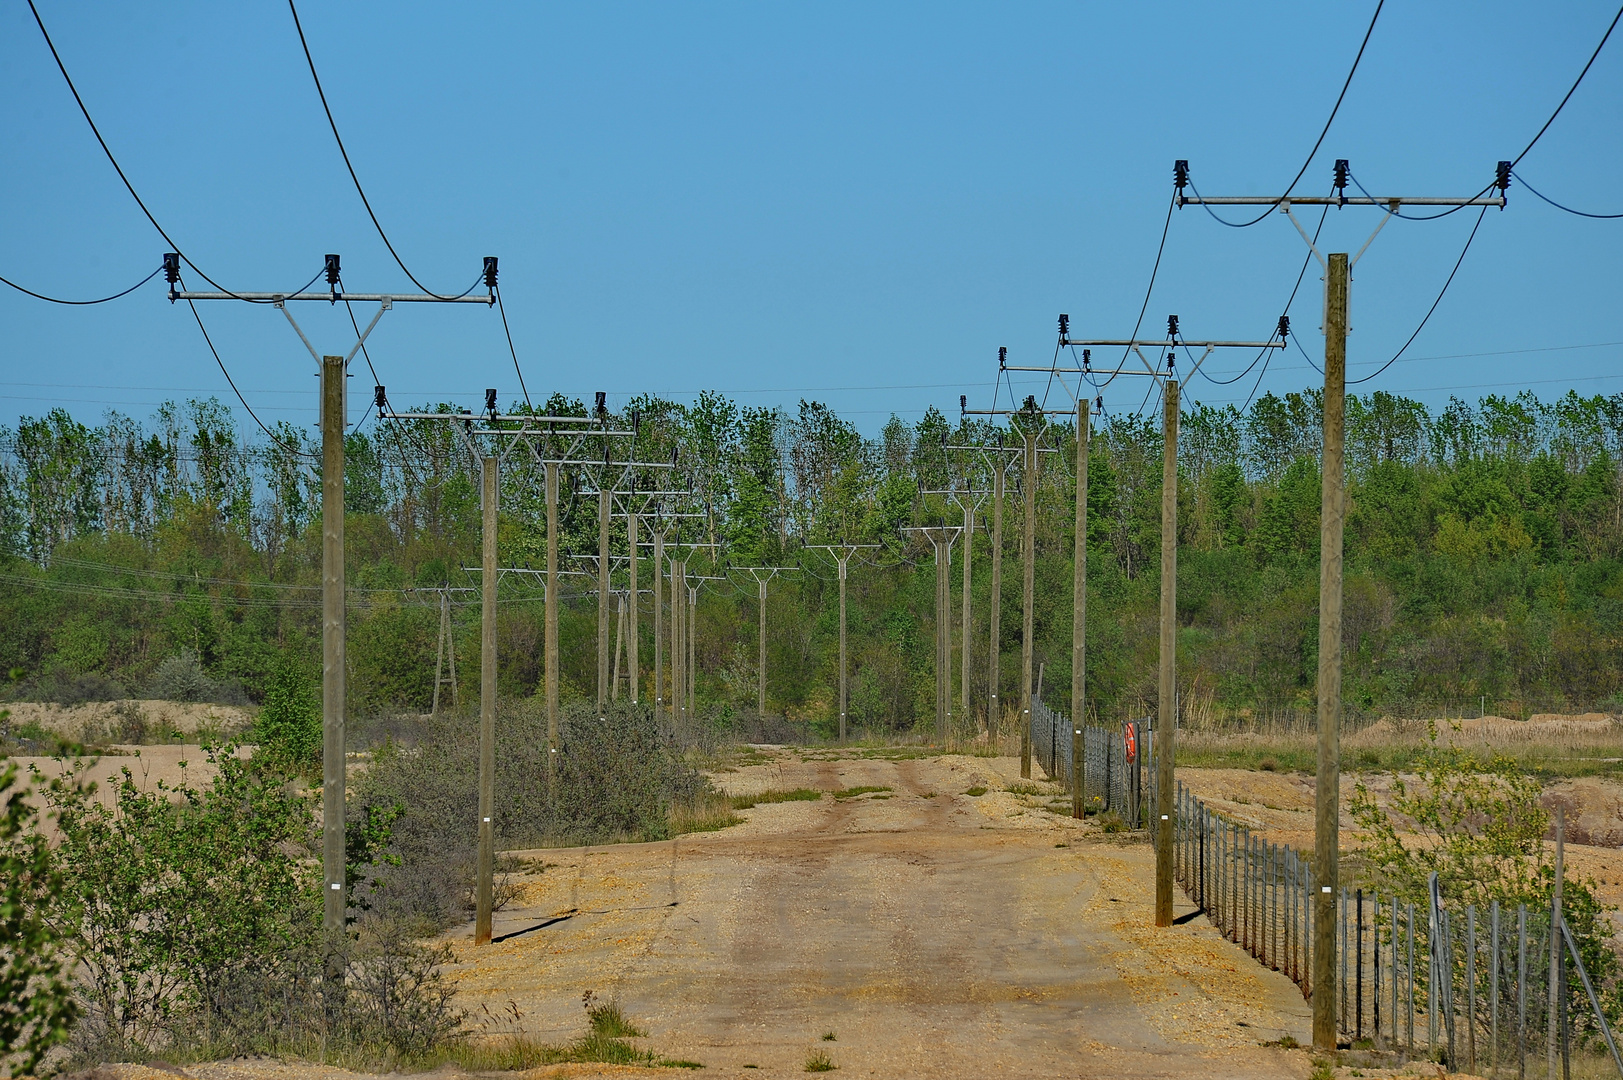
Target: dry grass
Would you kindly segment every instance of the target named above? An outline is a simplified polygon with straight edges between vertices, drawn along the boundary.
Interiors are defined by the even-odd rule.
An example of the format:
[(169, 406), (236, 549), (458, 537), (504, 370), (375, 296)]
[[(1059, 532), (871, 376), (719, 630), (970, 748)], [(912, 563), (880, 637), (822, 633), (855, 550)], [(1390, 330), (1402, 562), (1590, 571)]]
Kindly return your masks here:
[[(1461, 720), (1420, 720), (1384, 718), (1361, 729), (1342, 733), (1342, 769), (1347, 772), (1402, 771), (1431, 746), (1433, 732), (1438, 746), (1508, 756), (1532, 774), (1548, 777), (1623, 775), (1623, 722), (1593, 713), (1582, 717), (1538, 716), (1522, 722), (1494, 716)], [(1316, 766), (1316, 736), (1311, 730), (1276, 728), (1266, 731), (1180, 731), (1177, 763), (1181, 766), (1312, 773)]]

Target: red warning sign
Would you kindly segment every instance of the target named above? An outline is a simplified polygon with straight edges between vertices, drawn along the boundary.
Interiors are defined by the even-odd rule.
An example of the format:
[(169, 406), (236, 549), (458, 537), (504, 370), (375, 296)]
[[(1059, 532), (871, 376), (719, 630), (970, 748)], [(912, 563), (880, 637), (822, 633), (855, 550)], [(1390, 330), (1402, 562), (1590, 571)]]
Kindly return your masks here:
[(1136, 762), (1137, 745), (1135, 724), (1126, 723), (1123, 730), (1125, 758), (1128, 763)]

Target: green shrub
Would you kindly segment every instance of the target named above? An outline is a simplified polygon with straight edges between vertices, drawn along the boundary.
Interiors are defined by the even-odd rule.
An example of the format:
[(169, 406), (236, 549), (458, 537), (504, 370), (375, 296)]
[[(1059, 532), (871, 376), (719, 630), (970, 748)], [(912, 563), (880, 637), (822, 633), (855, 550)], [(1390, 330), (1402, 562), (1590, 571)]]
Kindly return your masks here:
[(62, 882), (44, 837), (35, 828), (37, 813), (25, 800), (31, 789), (17, 786), (17, 766), (8, 764), (0, 775), (0, 1069), (12, 1076), (34, 1074), (47, 1051), (66, 1037), (77, 1012), (69, 977), (72, 958), (71, 943), (65, 940), (52, 908), (59, 906)]
[(301, 772), (319, 767), (323, 743), (322, 710), (314, 682), (292, 663), (284, 663), (273, 673), (254, 731), (261, 750), (287, 761)]

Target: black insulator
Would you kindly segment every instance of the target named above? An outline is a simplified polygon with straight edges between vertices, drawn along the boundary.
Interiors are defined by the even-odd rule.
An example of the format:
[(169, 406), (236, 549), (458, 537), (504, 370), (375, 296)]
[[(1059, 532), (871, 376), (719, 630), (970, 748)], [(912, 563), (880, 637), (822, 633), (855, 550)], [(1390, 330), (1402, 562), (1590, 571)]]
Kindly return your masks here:
[(1189, 184), (1189, 167), (1187, 159), (1177, 159), (1174, 164), (1174, 178), (1176, 190), (1180, 192)]
[(328, 284), (336, 289), (341, 275), (340, 270), (340, 255), (330, 253), (325, 256), (325, 273)]
[(385, 389), (384, 385), (376, 385), (374, 392), (374, 403), (379, 413), (380, 419), (386, 408), (387, 402)]
[(1082, 358), (1084, 372), (1091, 372), (1090, 364), (1091, 362), (1091, 350), (1084, 348)]
[(1502, 160), (1497, 163), (1495, 185), (1500, 191), (1502, 195), (1507, 192), (1511, 182), (1511, 176), (1512, 162)]
[(999, 365), (1000, 371), (1005, 370), (1006, 362), (1007, 347), (999, 347)]
[(597, 416), (601, 419), (605, 418), (607, 414), (606, 399), (606, 392), (599, 391), (595, 393), (595, 411)]
[(493, 289), (497, 286), (498, 266), (498, 256), (487, 256), (483, 258), (484, 272), (484, 285), (489, 289)]
[(631, 411), (631, 424), (634, 437), (640, 430), (640, 410), (634, 407)]
[(1179, 333), (1179, 318), (1176, 314), (1168, 316), (1167, 325), (1168, 340), (1176, 339)]
[(1282, 341), (1287, 340), (1290, 332), (1290, 319), (1288, 315), (1281, 315), (1278, 322), (1277, 333)]
[(1069, 318), (1068, 314), (1060, 314), (1058, 318), (1058, 327), (1061, 338), (1067, 338), (1069, 329)]
[(1334, 186), (1340, 196), (1344, 198), (1346, 185), (1349, 179), (1350, 169), (1348, 159), (1336, 159), (1334, 166)]
[(1103, 399), (1101, 394), (1095, 398), (1095, 410), (1103, 410)]
[(176, 251), (163, 254), (163, 268), (166, 280), (171, 286), (178, 284), (180, 271), (180, 256)]
[(1026, 411), (1035, 413), (1038, 409), (1034, 395), (1028, 395), (1026, 399), (1023, 407)]
[(493, 419), (498, 415), (497, 400), (498, 391), (494, 388), (485, 390), (485, 410)]
[(1174, 369), (1175, 367), (1176, 356), (1174, 352), (1169, 351), (1166, 358), (1167, 367), (1169, 371)]
[(967, 395), (960, 394), (960, 404), (961, 416), (964, 415), (967, 409)]

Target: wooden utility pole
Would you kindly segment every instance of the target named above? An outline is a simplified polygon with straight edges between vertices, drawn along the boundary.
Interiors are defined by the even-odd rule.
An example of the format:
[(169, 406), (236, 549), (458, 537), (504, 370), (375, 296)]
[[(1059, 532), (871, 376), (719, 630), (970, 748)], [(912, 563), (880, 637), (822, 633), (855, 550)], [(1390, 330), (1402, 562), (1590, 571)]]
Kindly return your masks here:
[(1341, 719), (1344, 480), (1344, 407), (1349, 268), (1347, 253), (1331, 253), (1327, 262), (1325, 318), (1325, 387), (1323, 409), (1320, 612), (1317, 693), (1318, 751), (1315, 808), (1316, 886), (1314, 897), (1314, 939), (1311, 1001), (1313, 1046), (1322, 1050), (1335, 1050), (1337, 1026), (1337, 947), (1336, 902), (1339, 886), (1339, 730)]
[(1088, 398), (1079, 395), (1076, 412), (1076, 479), (1074, 517), (1072, 677), (1071, 690), (1072, 762), (1072, 816), (1079, 821), (1084, 817), (1084, 786), (1085, 764), (1083, 730), (1085, 720), (1086, 584), (1088, 470), (1090, 437), (1090, 415)]
[(549, 461), (544, 464), (547, 512), (545, 618), (544, 670), (546, 707), (548, 728), (547, 779), (549, 793), (553, 790), (559, 747), (559, 603), (558, 580), (559, 531), (558, 510), (558, 462)]
[(609, 527), (613, 483), (608, 474), (608, 452), (605, 444), (603, 473), (598, 492), (598, 609), (597, 636), (598, 659), (597, 676), (597, 709), (601, 716), (606, 710), (609, 697), (610, 666), (611, 662), (608, 625), (611, 572), (612, 568), (609, 555)]
[(686, 603), (686, 586), (685, 582), (686, 558), (679, 561), (672, 557), (670, 566), (671, 576), (671, 621), (672, 717), (674, 722), (678, 717), (685, 719), (687, 715), (687, 703), (684, 642)]
[(829, 552), (838, 567), (840, 644), (839, 649), (838, 701), (839, 739), (843, 743), (847, 736), (848, 684), (846, 593), (849, 560), (859, 550), (878, 548), (878, 544), (834, 544), (809, 545)]
[(972, 638), (972, 563), (975, 503), (973, 496), (966, 495), (961, 501), (964, 516), (963, 533), (961, 608), (960, 624), (961, 646), (960, 666), (961, 698), (966, 719), (972, 714), (971, 684)]
[(633, 512), (628, 515), (628, 539), (630, 587), (629, 634), (627, 654), (629, 677), (630, 701), (634, 706), (640, 702), (639, 613), (640, 598), (639, 587), (639, 516)]
[(665, 700), (663, 618), (665, 559), (664, 550), (665, 528), (652, 532), (653, 542), (653, 556), (655, 575), (653, 587), (654, 688), (656, 717), (666, 705)]
[[(1036, 491), (1038, 472), (1037, 433), (1034, 429), (1035, 417), (1028, 417), (1024, 437), (1024, 513), (1022, 545), (1023, 577), (1021, 714), (1021, 778), (1031, 778), (1032, 751), (1031, 734), (1034, 652), (1034, 591)], [(1028, 406), (1035, 405), (1028, 397)]]
[(1547, 1077), (1555, 1077), (1559, 1045), (1558, 1032), (1560, 1000), (1560, 979), (1564, 948), (1561, 929), (1563, 918), (1564, 841), (1564, 806), (1557, 805), (1555, 878), (1552, 894), (1549, 979), (1548, 984), (1548, 1011), (1546, 1044), (1547, 1054)]
[(1003, 517), (1005, 494), (1005, 472), (1003, 459), (997, 458), (993, 472), (993, 504), (991, 546), (991, 575), (989, 629), (987, 730), (989, 741), (998, 739), (1001, 722), (999, 692), (1001, 649), (1000, 645), (1003, 544)]
[(766, 716), (767, 632), (767, 584), (779, 573), (795, 572), (796, 567), (736, 567), (735, 569), (749, 573), (758, 587), (758, 716)]
[(1171, 926), (1173, 917), (1173, 858), (1174, 768), (1178, 711), (1176, 673), (1177, 495), (1178, 491), (1177, 452), (1180, 402), (1178, 381), (1169, 379), (1164, 384), (1163, 461), (1158, 712), (1153, 742), (1156, 768), (1156, 874), (1155, 919), (1157, 927)]
[[(440, 626), (437, 645), (435, 679), (431, 711), (431, 715), (437, 715), (439, 707), (442, 686), (448, 684), (451, 690), (451, 704), (454, 709), (457, 705), (457, 689), (454, 638), (451, 631), (449, 596), (450, 589), (442, 586), (438, 591), (440, 599)], [(449, 674), (448, 679), (441, 674), (449, 661)]]
[(615, 637), (613, 651), (613, 662), (610, 697), (612, 701), (618, 701), (619, 697), (622, 668), (621, 660), (624, 652), (625, 636), (626, 596), (616, 593)]
[(489, 944), (492, 931), (494, 839), (493, 832), (495, 755), (494, 751), (497, 680), (496, 611), (498, 568), (497, 533), (499, 485), (498, 461), (494, 456), (483, 459), (482, 480), (483, 555), (482, 578), (481, 669), (481, 698), (479, 740), (479, 809), (475, 945)]
[[(322, 480), (323, 734), (323, 833), (324, 929), (332, 940), (344, 932), (346, 908), (346, 862), (345, 839), (346, 795), (345, 720), (346, 684), (345, 511), (345, 362), (343, 356), (322, 356), (321, 373)], [(328, 974), (332, 976), (332, 955), (329, 951)], [(337, 943), (329, 940), (329, 950)]]

